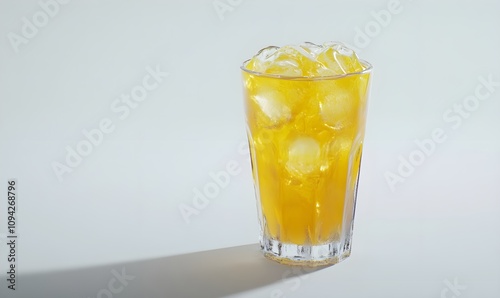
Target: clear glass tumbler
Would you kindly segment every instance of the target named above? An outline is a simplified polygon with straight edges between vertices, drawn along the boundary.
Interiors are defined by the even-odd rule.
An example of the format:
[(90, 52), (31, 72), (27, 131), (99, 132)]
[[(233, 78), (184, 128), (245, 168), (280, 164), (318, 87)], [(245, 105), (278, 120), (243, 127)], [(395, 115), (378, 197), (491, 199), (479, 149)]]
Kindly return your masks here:
[(260, 225), (260, 243), (265, 256), (281, 263), (305, 266), (317, 266), (337, 263), (350, 255), (357, 189), (365, 128), (368, 92), (372, 67), (367, 61), (361, 61), (365, 70), (359, 72), (336, 76), (314, 77), (289, 77), (255, 72), (247, 69), (244, 62), (242, 69), (247, 128)]

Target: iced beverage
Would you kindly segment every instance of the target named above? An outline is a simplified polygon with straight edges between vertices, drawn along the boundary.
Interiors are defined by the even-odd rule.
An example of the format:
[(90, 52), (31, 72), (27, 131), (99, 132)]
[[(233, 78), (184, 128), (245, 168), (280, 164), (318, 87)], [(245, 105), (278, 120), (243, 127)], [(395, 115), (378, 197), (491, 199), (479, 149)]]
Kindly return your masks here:
[(305, 43), (297, 46), (269, 47), (260, 51), (242, 66), (246, 115), (248, 135), (261, 231), (261, 246), (266, 256), (282, 263), (314, 266), (336, 263), (350, 255), (352, 230), (360, 165), (362, 153), (371, 65), (357, 58), (356, 54), (341, 43), (326, 43), (322, 45)]

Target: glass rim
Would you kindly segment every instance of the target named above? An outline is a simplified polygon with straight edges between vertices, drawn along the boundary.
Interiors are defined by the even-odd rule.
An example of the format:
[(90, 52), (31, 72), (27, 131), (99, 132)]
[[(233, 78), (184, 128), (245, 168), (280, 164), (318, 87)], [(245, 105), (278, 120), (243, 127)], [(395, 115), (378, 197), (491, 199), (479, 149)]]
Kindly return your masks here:
[(247, 73), (261, 77), (265, 77), (286, 80), (295, 80), (314, 81), (321, 80), (338, 79), (351, 76), (366, 74), (371, 73), (373, 66), (369, 62), (365, 60), (359, 59), (359, 61), (365, 68), (361, 71), (350, 73), (337, 75), (321, 76), (290, 76), (275, 74), (269, 74), (251, 70), (248, 69), (244, 66), (252, 59), (246, 59), (240, 67), (241, 70)]

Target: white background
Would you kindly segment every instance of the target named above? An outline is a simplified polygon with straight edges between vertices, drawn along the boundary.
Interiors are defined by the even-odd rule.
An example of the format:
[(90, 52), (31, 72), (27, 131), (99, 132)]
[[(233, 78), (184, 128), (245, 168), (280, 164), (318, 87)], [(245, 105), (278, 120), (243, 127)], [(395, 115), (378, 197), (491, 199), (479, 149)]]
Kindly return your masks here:
[[(17, 46), (11, 43), (13, 33), (22, 37), (23, 20), (43, 11), (37, 1), (0, 1), (0, 205), (0, 297), (288, 297), (500, 297), (500, 117), (500, 86), (496, 89), (459, 123), (444, 119), (442, 115), (476, 91), (482, 78), (500, 82), (500, 3), (496, 1), (400, 1), (397, 12), (387, 16), (389, 1), (239, 1), (235, 0), (205, 1), (74, 1), (59, 5), (59, 10), (34, 35)], [(238, 150), (245, 134), (239, 64), (262, 47), (310, 41), (319, 43), (338, 39), (358, 48), (360, 56), (374, 65), (352, 254), (344, 263), (309, 273), (266, 261), (257, 251), (258, 224), (248, 158)], [(7, 290), (6, 187), (8, 178), (18, 178), (18, 204), (17, 291)], [(81, 130), (93, 130), (107, 117), (116, 128), (60, 181), (51, 166), (54, 162), (65, 164), (66, 146), (73, 148), (86, 139)], [(110, 107), (115, 100), (142, 83), (148, 66), (169, 73), (123, 121)], [(430, 138), (434, 129), (442, 129), (447, 137), (392, 191), (385, 176), (389, 172), (398, 174), (399, 156), (407, 160), (418, 148), (414, 141)], [(187, 222), (180, 213), (179, 206), (193, 206), (194, 188), (201, 190), (233, 159), (241, 171)], [(123, 283), (115, 282), (113, 273), (124, 271), (135, 278)], [(459, 292), (450, 288), (452, 283), (459, 283)], [(380, 24), (375, 15), (387, 17)], [(360, 31), (370, 33), (363, 40)]]

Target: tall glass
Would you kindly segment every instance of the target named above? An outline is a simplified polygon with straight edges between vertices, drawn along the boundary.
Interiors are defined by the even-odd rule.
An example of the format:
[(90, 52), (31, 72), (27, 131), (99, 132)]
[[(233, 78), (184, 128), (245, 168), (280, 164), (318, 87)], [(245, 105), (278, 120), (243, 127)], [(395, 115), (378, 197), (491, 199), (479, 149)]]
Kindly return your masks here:
[(348, 257), (350, 253), (357, 190), (365, 127), (369, 85), (372, 66), (362, 60), (364, 71), (345, 75), (322, 77), (289, 77), (255, 72), (245, 68), (246, 61), (242, 67), (247, 128), (260, 225), (260, 244), (266, 257), (285, 264), (312, 266), (334, 264)]

